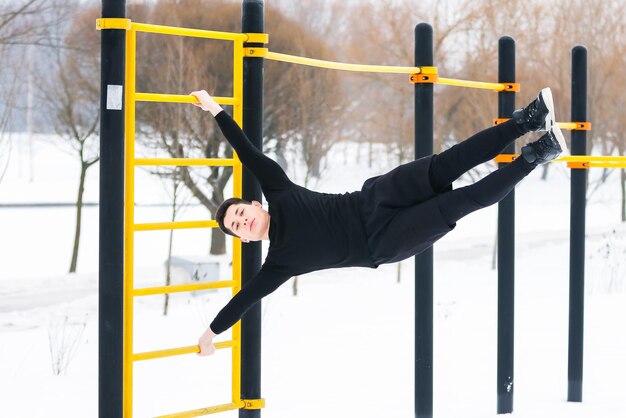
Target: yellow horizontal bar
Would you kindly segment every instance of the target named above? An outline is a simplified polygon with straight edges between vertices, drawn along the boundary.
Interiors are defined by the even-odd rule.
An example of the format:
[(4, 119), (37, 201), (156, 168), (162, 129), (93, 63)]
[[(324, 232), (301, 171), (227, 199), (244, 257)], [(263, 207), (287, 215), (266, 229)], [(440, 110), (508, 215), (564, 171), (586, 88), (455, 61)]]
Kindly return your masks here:
[[(323, 68), (349, 71), (387, 73), (407, 74), (426, 73), (426, 67), (421, 68), (417, 67), (388, 66), (376, 65), (368, 65), (341, 63), (302, 57), (272, 52), (268, 52), (264, 55), (266, 59)], [(436, 67), (427, 67), (432, 71), (436, 72)]]
[(143, 223), (134, 225), (134, 231), (145, 231), (168, 230), (184, 229), (199, 228), (214, 228), (218, 227), (218, 223), (214, 219), (209, 221), (197, 221), (175, 222), (153, 223)]
[(139, 23), (132, 22), (132, 29), (138, 32), (154, 33), (172, 35), (223, 40), (235, 41), (237, 40), (245, 42), (248, 38), (247, 34), (203, 30), (177, 27), (158, 25)]
[[(200, 349), (198, 345), (191, 346), (168, 349), (133, 354), (131, 360), (134, 361), (142, 361), (154, 359), (158, 359), (188, 354), (199, 353)], [(232, 341), (219, 342), (214, 344), (217, 349), (221, 349), (232, 348), (236, 346), (236, 342), (231, 340)]]
[(604, 163), (590, 162), (588, 167), (595, 168), (626, 168), (626, 163)]
[(239, 403), (233, 403), (204, 408), (182, 412), (165, 415), (156, 417), (157, 418), (186, 418), (202, 416), (217, 413), (223, 412), (231, 410), (240, 409), (244, 407), (244, 402), (240, 401)]
[(567, 156), (559, 158), (553, 161), (570, 162), (603, 162), (622, 163), (626, 163), (626, 156), (603, 156), (583, 155), (579, 156), (573, 155), (575, 156)]
[(165, 286), (146, 288), (138, 288), (134, 289), (133, 294), (135, 296), (145, 296), (174, 293), (223, 288), (230, 288), (235, 286), (237, 282), (233, 280), (226, 281), (222, 280), (217, 281), (189, 284)]
[[(555, 159), (549, 162), (583, 163), (587, 163), (588, 167), (607, 168), (622, 168), (626, 167), (626, 156), (596, 156), (584, 155), (578, 156), (567, 156)], [(501, 154), (494, 159), (495, 162), (510, 162), (519, 157), (519, 154)]]
[(485, 89), (496, 91), (501, 91), (505, 90), (505, 83), (496, 83), (473, 81), (463, 80), (439, 77), (437, 83), (437, 84), (441, 84), (472, 88)]
[(238, 163), (233, 159), (205, 159), (183, 158), (138, 158), (134, 160), (135, 166), (234, 166)]
[(131, 20), (123, 18), (100, 18), (96, 20), (96, 29), (98, 30), (113, 29), (117, 29), (130, 30), (131, 26)]
[[(148, 93), (135, 93), (135, 100), (138, 101), (148, 102), (187, 103), (199, 103), (195, 96), (187, 95), (162, 94)], [(241, 105), (237, 99), (230, 97), (214, 97), (215, 101), (220, 104), (225, 105)]]

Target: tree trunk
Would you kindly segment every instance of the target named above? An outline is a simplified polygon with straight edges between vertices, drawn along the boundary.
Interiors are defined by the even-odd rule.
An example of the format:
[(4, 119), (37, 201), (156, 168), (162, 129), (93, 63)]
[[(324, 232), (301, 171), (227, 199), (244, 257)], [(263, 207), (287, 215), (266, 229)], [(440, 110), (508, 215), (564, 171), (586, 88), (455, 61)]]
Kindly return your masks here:
[(623, 168), (620, 170), (622, 174), (622, 222), (626, 222), (626, 172)]
[[(166, 266), (166, 281), (165, 285), (169, 286), (171, 282), (171, 260), (173, 245), (173, 235), (174, 231), (172, 228), (169, 232), (169, 238), (167, 259)], [(177, 210), (177, 195), (178, 187), (176, 174), (174, 175), (173, 186), (172, 211), (171, 222), (175, 222), (176, 218)], [(166, 316), (168, 311), (169, 301), (169, 294), (165, 294), (164, 306), (163, 315)]]
[(85, 162), (81, 162), (81, 170), (79, 186), (77, 199), (76, 204), (76, 221), (74, 242), (71, 263), (69, 271), (71, 273), (75, 273), (76, 271), (81, 229), (82, 208), (83, 204), (84, 187), (85, 181), (86, 173), (88, 166)]
[(400, 283), (401, 281), (401, 267), (402, 263), (400, 262), (398, 262), (397, 265), (397, 283)]
[(211, 233), (211, 243), (210, 254), (218, 255), (225, 254), (226, 250), (226, 243), (225, 234), (218, 228), (212, 228)]
[(293, 280), (292, 286), (292, 290), (293, 296), (297, 296), (298, 292), (298, 276), (295, 276)]

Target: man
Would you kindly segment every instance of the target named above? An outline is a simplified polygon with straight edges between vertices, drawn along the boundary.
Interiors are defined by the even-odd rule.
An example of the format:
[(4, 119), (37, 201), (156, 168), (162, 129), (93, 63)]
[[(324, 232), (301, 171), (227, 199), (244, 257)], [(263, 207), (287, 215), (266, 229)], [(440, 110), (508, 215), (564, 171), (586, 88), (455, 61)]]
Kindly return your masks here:
[[(204, 90), (190, 93), (200, 101), (195, 105), (212, 113), (224, 135), (236, 151), (241, 161), (256, 177), (269, 204), (266, 212), (258, 201), (249, 202), (238, 199), (227, 199), (218, 209), (215, 217), (222, 231), (240, 238), (243, 243), (265, 239), (271, 241), (268, 253), (259, 273), (222, 309), (199, 340), (200, 356), (214, 353), (213, 338), (235, 324), (247, 310), (292, 277), (322, 269), (357, 266), (375, 268), (381, 264), (399, 261), (422, 252), (455, 227), (458, 220), (470, 213), (500, 201), (525, 177), (539, 165), (556, 158), (566, 147), (562, 133), (555, 123), (554, 107), (550, 89), (546, 88), (525, 108), (516, 110), (509, 121), (482, 131), (445, 151), (404, 164), (383, 175), (366, 180), (360, 191), (342, 194), (331, 194), (314, 192), (291, 182), (280, 166), (253, 146), (235, 122)], [(452, 191), (452, 182), (472, 168), (493, 158), (516, 139), (529, 131), (547, 130), (540, 139), (523, 147), (521, 157), (471, 185)]]

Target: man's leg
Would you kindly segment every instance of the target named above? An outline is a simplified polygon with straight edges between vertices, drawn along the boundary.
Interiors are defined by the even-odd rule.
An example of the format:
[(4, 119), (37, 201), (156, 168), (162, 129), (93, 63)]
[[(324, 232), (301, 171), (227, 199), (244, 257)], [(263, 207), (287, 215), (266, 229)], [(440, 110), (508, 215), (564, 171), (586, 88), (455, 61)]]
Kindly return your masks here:
[(511, 163), (494, 172), (472, 185), (439, 194), (414, 206), (391, 211), (387, 219), (380, 219), (380, 225), (368, 234), (368, 244), (372, 252), (372, 257), (376, 264), (388, 263), (402, 260), (418, 253), (429, 247), (455, 227), (457, 221), (471, 212), (491, 205), (500, 201), (524, 178), (536, 167), (557, 157), (566, 147), (563, 136), (559, 128), (556, 126), (536, 141), (523, 147), (521, 156)]
[(497, 170), (474, 184), (441, 194), (436, 198), (442, 213), (449, 225), (453, 225), (461, 218), (474, 211), (491, 205), (498, 202), (508, 195), (513, 188), (537, 166), (548, 162), (554, 159), (567, 149), (563, 135), (558, 126), (554, 126), (551, 130), (536, 141), (523, 147), (521, 156), (511, 163)]
[(450, 184), (466, 172), (471, 169), (494, 158), (501, 153), (503, 149), (520, 137), (525, 134), (519, 130), (515, 120), (510, 120), (499, 125), (491, 127), (479, 132), (467, 139), (438, 154), (434, 154), (429, 171), (429, 176), (433, 189), (438, 192), (445, 190)]
[(549, 88), (541, 91), (536, 99), (525, 108), (516, 110), (510, 120), (500, 125), (486, 129), (478, 133), (464, 141), (439, 154), (434, 156), (429, 171), (429, 176), (433, 189), (438, 192), (442, 192), (455, 180), (472, 168), (496, 157), (501, 151), (518, 138), (528, 132), (540, 130), (550, 130), (554, 123), (554, 108), (552, 96)]
[(472, 212), (489, 206), (498, 202), (506, 197), (520, 181), (528, 175), (537, 165), (528, 162), (523, 158), (517, 158), (515, 161), (495, 171), (474, 184), (460, 188), (438, 195), (436, 199), (443, 216), (449, 225), (453, 225), (460, 219)]

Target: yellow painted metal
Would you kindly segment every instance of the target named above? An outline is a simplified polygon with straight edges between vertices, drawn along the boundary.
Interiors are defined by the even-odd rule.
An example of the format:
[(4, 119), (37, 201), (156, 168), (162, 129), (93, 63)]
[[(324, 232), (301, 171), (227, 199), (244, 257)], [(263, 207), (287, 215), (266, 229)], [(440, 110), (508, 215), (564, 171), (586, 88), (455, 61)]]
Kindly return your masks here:
[(131, 29), (126, 32), (126, 67), (125, 122), (125, 194), (124, 209), (125, 213), (124, 220), (124, 304), (123, 372), (123, 413), (126, 418), (132, 418), (133, 384), (133, 365), (131, 361), (133, 350), (133, 303), (134, 273), (134, 181), (135, 105), (136, 49), (136, 32)]
[[(551, 161), (552, 163), (561, 162), (566, 162), (570, 168), (591, 168), (595, 167), (600, 168), (622, 168), (626, 167), (626, 156), (609, 156), (577, 155), (575, 156), (567, 156), (558, 158)], [(493, 160), (498, 163), (504, 163), (511, 162), (520, 156), (516, 154), (500, 154)]]
[(264, 33), (246, 33), (247, 38), (245, 42), (250, 43), (261, 43), (265, 44), (269, 42), (269, 35)]
[(197, 291), (213, 289), (233, 287), (236, 283), (235, 281), (231, 280), (226, 281), (224, 280), (218, 280), (218, 281), (198, 283), (179, 285), (162, 286), (146, 288), (138, 288), (134, 289), (134, 296), (148, 296), (162, 294), (167, 294), (192, 291)]
[(607, 168), (611, 169), (620, 168), (626, 168), (626, 163), (613, 163), (591, 162), (568, 162), (567, 164), (568, 168), (588, 169), (589, 168)]
[[(233, 51), (233, 91), (232, 96), (239, 99), (239, 104), (233, 107), (233, 117), (236, 123), (243, 128), (243, 65), (244, 51), (243, 42), (235, 41)], [(232, 381), (231, 394), (232, 402), (239, 404), (241, 401), (241, 348), (239, 343), (233, 348), (231, 357), (232, 369)], [(233, 238), (233, 242), (232, 279), (237, 283), (232, 289), (233, 298), (242, 288), (241, 278), (241, 241), (237, 238)], [(236, 152), (233, 152), (233, 157), (238, 163), (233, 168), (233, 186), (234, 184), (233, 196), (242, 198), (242, 165)], [(238, 321), (232, 328), (232, 339), (237, 342), (241, 342), (241, 321)]]
[(243, 401), (239, 401), (239, 402), (209, 407), (188, 411), (165, 415), (157, 417), (155, 418), (187, 418), (203, 416), (216, 413), (243, 408)]
[[(161, 94), (153, 93), (136, 93), (136, 101), (149, 102), (178, 103), (199, 103), (197, 99), (193, 96), (189, 95)], [(237, 100), (232, 97), (214, 97), (217, 103), (224, 105), (233, 105), (237, 104)]]
[(100, 18), (96, 20), (96, 30), (117, 29), (130, 30), (132, 24), (130, 19), (120, 18)]
[(158, 25), (140, 23), (132, 22), (132, 28), (138, 32), (154, 33), (159, 34), (171, 35), (202, 38), (233, 41), (246, 41), (248, 38), (247, 34), (204, 30)]
[(386, 66), (378, 65), (367, 65), (343, 63), (329, 61), (302, 57), (279, 53), (272, 52), (268, 52), (265, 56), (266, 59), (297, 64), (306, 65), (316, 67), (340, 70), (363, 72), (385, 73), (408, 74), (413, 74), (422, 73), (422, 69), (418, 67)]
[[(201, 352), (198, 344), (193, 346), (190, 346), (177, 348), (167, 349), (141, 353), (135, 353), (132, 357), (132, 361), (143, 361), (153, 359), (157, 359), (176, 356), (197, 353)], [(225, 341), (223, 342), (218, 342), (214, 344), (216, 349), (222, 349), (233, 348), (239, 345), (237, 341)]]
[(205, 159), (183, 158), (139, 158), (135, 160), (135, 166), (232, 166), (236, 164), (234, 159)]
[(511, 83), (496, 83), (473, 81), (463, 80), (447, 78), (439, 77), (437, 83), (440, 84), (471, 88), (484, 89), (496, 91), (505, 91)]
[(172, 222), (150, 223), (145, 223), (135, 224), (134, 229), (136, 231), (146, 231), (169, 230), (185, 229), (200, 228), (214, 228), (218, 227), (217, 221), (213, 220), (207, 221), (192, 221)]
[(591, 130), (591, 123), (589, 122), (557, 122), (557, 124), (561, 129), (570, 130)]
[(268, 52), (269, 52), (268, 48), (252, 47), (248, 48), (245, 48), (244, 52), (244, 56), (247, 57), (266, 57)]
[(256, 409), (261, 409), (265, 407), (265, 399), (261, 398), (262, 399), (243, 400), (245, 404), (243, 408), (243, 409), (247, 409), (251, 410)]
[[(559, 127), (564, 130), (591, 130), (591, 122), (555, 122)], [(493, 120), (494, 125), (498, 125), (509, 120), (509, 118), (497, 118)]]

